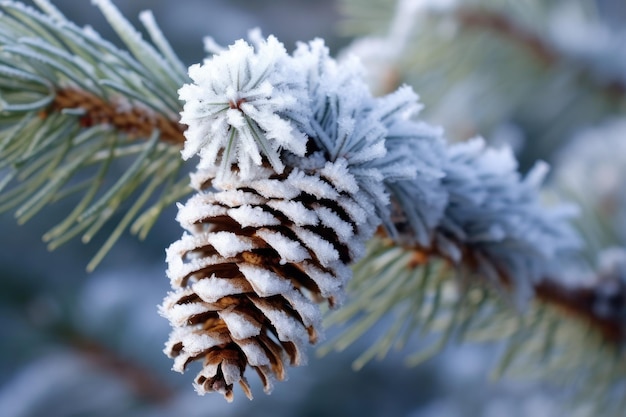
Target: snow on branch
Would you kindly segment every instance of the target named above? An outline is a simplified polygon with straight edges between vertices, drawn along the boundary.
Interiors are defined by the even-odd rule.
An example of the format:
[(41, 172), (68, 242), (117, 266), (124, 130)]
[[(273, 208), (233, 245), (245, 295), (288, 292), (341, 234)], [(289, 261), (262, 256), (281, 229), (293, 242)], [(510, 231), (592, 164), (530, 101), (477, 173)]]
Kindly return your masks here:
[(408, 86), (379, 99), (373, 96), (363, 80), (364, 70), (356, 59), (333, 60), (321, 39), (299, 45), (291, 56), (273, 36), (263, 40), (255, 31), (251, 45), (242, 39), (227, 49), (218, 47), (215, 56), (189, 69), (192, 82), (179, 89), (185, 103), (181, 121), (188, 125), (183, 158), (200, 157), (192, 182), (198, 193), (179, 209), (179, 222), (188, 232), (168, 249), (168, 272), (173, 288), (160, 310), (174, 327), (164, 352), (175, 360), (175, 369), (183, 372), (192, 361), (204, 358), (204, 366), (194, 382), (199, 393), (217, 391), (232, 401), (234, 384), (239, 383), (248, 397), (252, 395), (244, 374), (248, 366), (258, 371), (267, 392), (272, 388), (271, 380), (285, 378), (285, 364), (298, 365), (304, 361), (306, 343), (316, 343), (321, 337), (318, 304), (324, 301), (335, 307), (344, 297), (344, 288), (352, 275), (349, 267), (365, 255), (365, 245), (381, 223), (396, 245), (414, 245), (427, 252), (436, 252), (456, 265), (471, 263), (476, 270), (514, 294), (521, 306), (531, 298), (535, 284), (551, 273), (554, 261), (575, 251), (579, 241), (567, 221), (573, 212), (564, 206), (548, 208), (541, 203), (539, 193), (546, 165), (540, 164), (523, 179), (509, 149), (488, 149), (481, 139), (446, 147), (441, 130), (416, 120), (420, 107), (417, 96)]

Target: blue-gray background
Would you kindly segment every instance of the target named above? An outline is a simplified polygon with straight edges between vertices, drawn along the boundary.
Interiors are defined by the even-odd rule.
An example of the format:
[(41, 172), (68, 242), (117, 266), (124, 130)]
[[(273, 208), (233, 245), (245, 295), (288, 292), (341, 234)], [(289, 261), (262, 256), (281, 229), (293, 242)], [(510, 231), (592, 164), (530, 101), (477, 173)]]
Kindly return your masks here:
[[(95, 272), (88, 275), (84, 268), (102, 240), (86, 246), (74, 241), (49, 254), (40, 237), (69, 206), (61, 202), (23, 226), (17, 226), (10, 213), (0, 217), (0, 417), (135, 416), (381, 416), (442, 417), (471, 416), (561, 416), (548, 388), (510, 380), (491, 385), (487, 376), (492, 354), (498, 347), (465, 347), (447, 352), (415, 369), (406, 368), (400, 351), (355, 373), (349, 365), (376, 335), (376, 330), (343, 353), (332, 353), (320, 359), (311, 348), (308, 366), (289, 370), (290, 381), (277, 384), (271, 397), (263, 395), (257, 381), (252, 381), (256, 399), (251, 403), (237, 390), (234, 404), (227, 404), (218, 394), (199, 398), (191, 387), (193, 372), (182, 376), (170, 371), (171, 361), (160, 352), (169, 331), (168, 323), (157, 315), (156, 307), (170, 287), (164, 273), (164, 248), (181, 235), (173, 208), (166, 210), (144, 243), (127, 236), (119, 242)], [(250, 28), (260, 27), (265, 34), (274, 34), (291, 49), (296, 41), (324, 37), (335, 52), (350, 40), (337, 35), (338, 7), (333, 0), (304, 1), (283, 0), (269, 1), (135, 0), (117, 2), (119, 9), (136, 24), (139, 11), (152, 8), (160, 26), (187, 65), (203, 59), (202, 38), (208, 34), (224, 45), (244, 36)], [(105, 21), (89, 1), (59, 1), (54, 2), (72, 21), (90, 25), (110, 39), (114, 39)]]

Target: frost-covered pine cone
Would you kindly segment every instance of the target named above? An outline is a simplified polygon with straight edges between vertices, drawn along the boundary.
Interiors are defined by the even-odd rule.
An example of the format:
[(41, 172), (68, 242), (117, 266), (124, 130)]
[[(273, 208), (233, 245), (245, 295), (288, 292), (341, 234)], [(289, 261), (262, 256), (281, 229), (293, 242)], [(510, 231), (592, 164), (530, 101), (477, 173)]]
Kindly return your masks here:
[[(239, 383), (248, 397), (252, 396), (243, 372), (249, 367), (255, 369), (269, 392), (272, 379), (284, 380), (286, 365), (300, 365), (304, 360), (306, 346), (321, 338), (319, 302), (338, 305), (351, 274), (349, 266), (364, 254), (365, 245), (381, 222), (391, 229), (388, 184), (416, 177), (418, 170), (425, 170), (421, 185), (439, 182), (439, 172), (417, 163), (406, 163), (416, 149), (435, 155), (441, 145), (437, 130), (410, 120), (418, 108), (416, 95), (408, 88), (383, 99), (374, 99), (361, 79), (359, 65), (352, 61), (340, 65), (330, 58), (322, 41), (301, 44), (292, 56), (273, 38), (263, 39), (253, 33), (253, 47), (242, 40), (189, 71), (194, 83), (182, 87), (179, 94), (186, 102), (181, 121), (189, 125), (182, 157), (201, 156), (196, 172), (192, 174), (192, 186), (198, 191), (179, 211), (178, 220), (187, 232), (167, 250), (168, 273), (173, 289), (161, 307), (161, 312), (174, 326), (164, 352), (174, 359), (174, 369), (182, 373), (193, 360), (202, 360), (203, 366), (194, 383), (199, 393), (218, 391), (231, 401), (235, 383)], [(408, 196), (425, 185), (399, 186), (398, 190)], [(420, 227), (434, 223), (426, 218)]]
[(179, 209), (178, 221), (190, 232), (167, 250), (168, 274), (176, 291), (169, 295), (163, 305), (163, 312), (175, 327), (166, 348), (168, 355), (175, 358), (174, 369), (182, 372), (191, 360), (203, 358), (204, 367), (195, 380), (198, 392), (219, 391), (231, 400), (233, 384), (239, 382), (247, 395), (252, 396), (243, 373), (248, 365), (255, 369), (261, 378), (267, 392), (274, 377), (281, 381), (285, 376), (285, 364), (300, 365), (304, 360), (303, 347), (319, 340), (320, 311), (316, 303), (325, 300), (334, 306), (350, 273), (347, 266), (363, 251), (363, 232), (370, 236), (371, 227), (365, 223), (367, 207), (363, 207), (351, 192), (356, 189), (343, 163), (328, 163), (318, 172), (309, 174), (297, 169), (255, 180), (234, 181), (218, 192), (198, 193)]

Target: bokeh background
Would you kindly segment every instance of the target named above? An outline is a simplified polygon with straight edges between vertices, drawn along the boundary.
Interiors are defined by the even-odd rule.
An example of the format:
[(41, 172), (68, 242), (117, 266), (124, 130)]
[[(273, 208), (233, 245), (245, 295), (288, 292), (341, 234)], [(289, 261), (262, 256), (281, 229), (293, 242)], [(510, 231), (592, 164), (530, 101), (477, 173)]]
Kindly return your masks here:
[[(445, 127), (451, 140), (463, 140), (480, 133), (495, 146), (514, 146), (524, 171), (539, 157), (555, 165), (548, 189), (582, 205), (579, 225), (589, 245), (588, 257), (592, 265), (600, 248), (626, 246), (626, 129), (624, 96), (626, 89), (626, 4), (623, 0), (521, 1), (401, 1), (404, 10), (394, 19), (395, 3), (390, 0), (245, 1), (207, 0), (118, 0), (116, 4), (135, 25), (140, 10), (152, 9), (164, 33), (187, 65), (204, 59), (202, 37), (211, 35), (219, 44), (230, 44), (256, 26), (278, 37), (290, 50), (297, 41), (323, 37), (335, 55), (352, 52), (362, 56), (374, 89), (383, 92), (404, 82), (414, 85), (426, 107), (423, 118)], [(167, 210), (143, 243), (130, 236), (123, 237), (93, 274), (84, 268), (106, 236), (86, 246), (74, 240), (50, 254), (40, 238), (70, 206), (61, 201), (25, 225), (17, 225), (11, 213), (0, 214), (0, 417), (137, 416), (395, 416), (420, 417), (515, 416), (552, 417), (570, 415), (561, 390), (546, 383), (513, 378), (492, 382), (488, 376), (501, 345), (468, 345), (451, 348), (417, 368), (408, 368), (403, 361), (407, 352), (424, 342), (415, 337), (406, 349), (354, 372), (350, 364), (394, 318), (390, 317), (344, 352), (332, 352), (321, 358), (310, 348), (308, 366), (289, 370), (289, 382), (277, 384), (272, 395), (266, 397), (252, 375), (254, 401), (250, 402), (239, 391), (233, 404), (226, 403), (219, 395), (200, 397), (191, 389), (192, 376), (170, 372), (171, 362), (160, 350), (169, 332), (168, 322), (157, 315), (157, 306), (170, 287), (165, 274), (164, 249), (181, 235), (173, 207)], [(515, 19), (548, 48), (538, 51), (504, 30), (465, 22), (450, 10), (467, 6), (489, 17), (494, 10)], [(91, 25), (108, 39), (117, 40), (91, 1), (55, 0), (55, 4), (74, 22)], [(330, 328), (328, 340), (340, 330)]]

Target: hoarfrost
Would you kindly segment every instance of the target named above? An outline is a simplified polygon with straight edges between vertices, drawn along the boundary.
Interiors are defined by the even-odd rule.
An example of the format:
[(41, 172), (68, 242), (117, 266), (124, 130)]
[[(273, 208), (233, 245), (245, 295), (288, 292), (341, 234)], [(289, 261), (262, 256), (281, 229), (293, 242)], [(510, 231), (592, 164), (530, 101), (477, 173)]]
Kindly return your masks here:
[(297, 227), (291, 228), (301, 241), (314, 253), (316, 257), (323, 266), (328, 266), (333, 262), (339, 259), (339, 255), (337, 251), (330, 242), (321, 238), (318, 234), (303, 228)]
[(237, 208), (228, 209), (228, 215), (243, 227), (257, 227), (277, 225), (281, 224), (279, 219), (278, 219), (270, 213), (264, 210), (260, 207), (253, 207), (249, 205), (245, 205)]
[(239, 269), (244, 275), (249, 283), (251, 284), (257, 294), (262, 297), (268, 297), (292, 291), (293, 289), (291, 282), (282, 278), (276, 274), (263, 268), (247, 264), (240, 264)]
[(310, 258), (308, 251), (297, 241), (292, 240), (278, 232), (274, 232), (267, 229), (261, 229), (256, 232), (256, 235), (268, 243), (273, 249), (277, 251), (283, 262), (290, 262), (297, 263)]
[(270, 360), (265, 352), (258, 342), (249, 339), (247, 340), (235, 340), (235, 342), (242, 350), (246, 356), (248, 363), (252, 366), (265, 366), (270, 364)]
[(281, 173), (284, 168), (278, 153), (281, 148), (302, 156), (305, 152), (306, 138), (287, 117), (280, 114), (289, 112), (303, 102), (300, 92), (292, 80), (299, 77), (291, 70), (290, 59), (282, 44), (271, 36), (266, 40), (257, 44), (256, 49), (243, 40), (238, 41), (227, 49), (218, 53), (204, 63), (192, 65), (188, 71), (193, 83), (184, 85), (179, 91), (179, 96), (185, 103), (181, 116), (181, 123), (187, 124), (189, 128), (185, 132), (186, 141), (182, 153), (184, 160), (196, 155), (200, 156), (199, 168), (212, 166), (219, 162), (222, 168), (218, 173), (219, 178), (229, 170), (232, 163), (238, 163), (242, 178), (254, 176), (254, 166), (260, 166), (264, 156), (276, 171)]
[(247, 281), (243, 278), (221, 278), (214, 276), (199, 280), (192, 285), (193, 292), (194, 292), (203, 300), (208, 303), (214, 303), (225, 296), (241, 294), (252, 291), (252, 289)]
[(271, 304), (263, 299), (256, 298), (252, 300), (256, 307), (259, 308), (270, 321), (276, 330), (279, 340), (293, 342), (298, 346), (303, 346), (306, 342), (308, 338), (307, 331), (299, 321), (284, 311), (276, 308)]
[(300, 201), (271, 200), (266, 204), (270, 207), (281, 212), (285, 215), (298, 226), (311, 225), (316, 225), (318, 222), (318, 217), (315, 212), (306, 208)]
[(226, 258), (232, 257), (242, 252), (250, 250), (255, 247), (251, 239), (244, 236), (240, 236), (230, 232), (218, 232), (216, 233), (208, 233), (206, 239), (220, 255)]
[(262, 325), (252, 318), (244, 314), (231, 309), (226, 309), (218, 312), (220, 317), (226, 324), (234, 339), (240, 340), (250, 338), (259, 335), (262, 329)]

